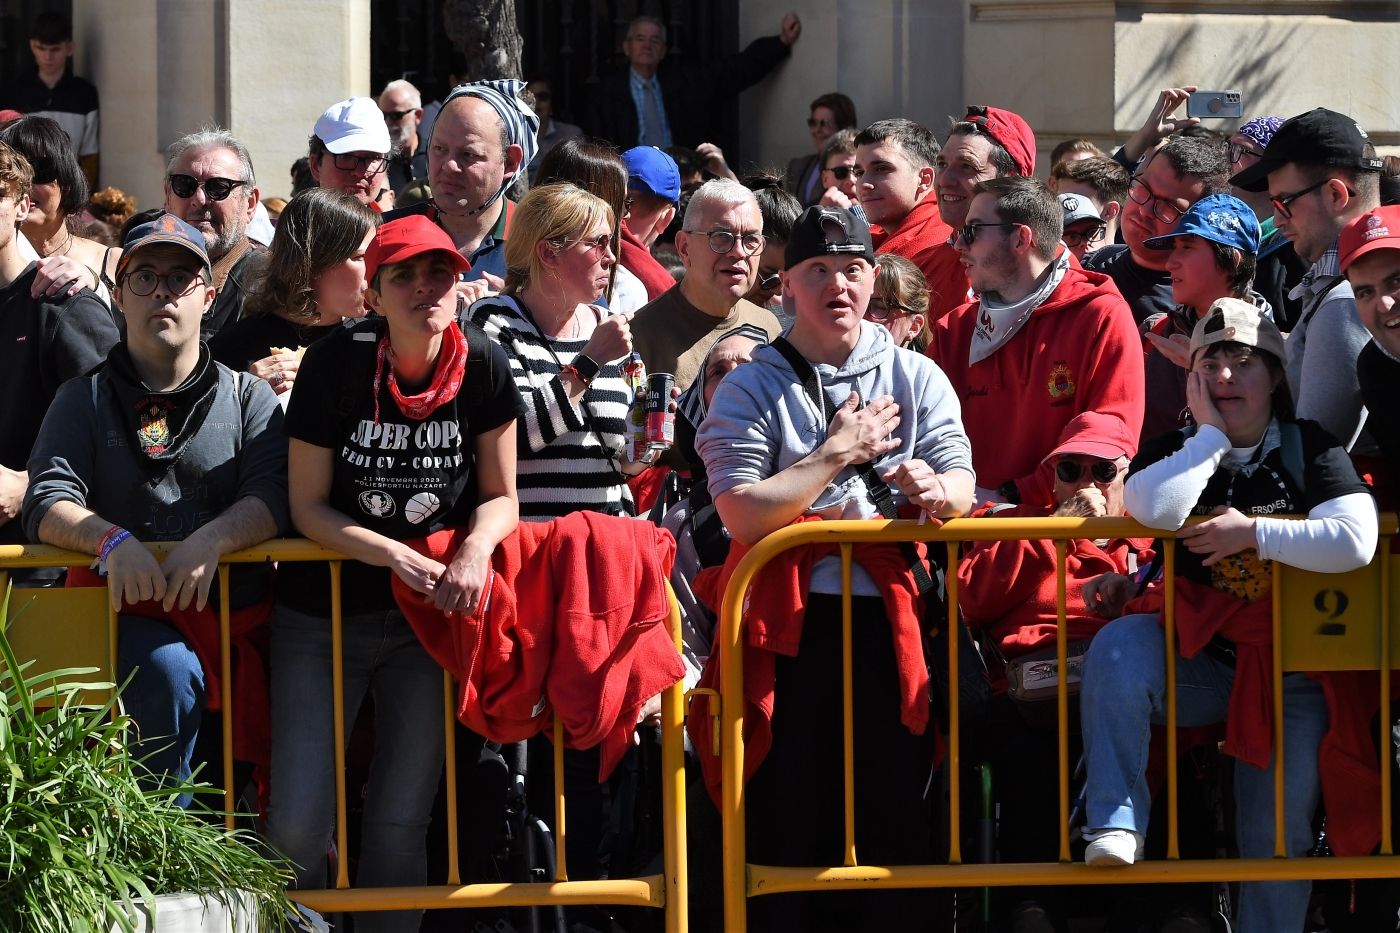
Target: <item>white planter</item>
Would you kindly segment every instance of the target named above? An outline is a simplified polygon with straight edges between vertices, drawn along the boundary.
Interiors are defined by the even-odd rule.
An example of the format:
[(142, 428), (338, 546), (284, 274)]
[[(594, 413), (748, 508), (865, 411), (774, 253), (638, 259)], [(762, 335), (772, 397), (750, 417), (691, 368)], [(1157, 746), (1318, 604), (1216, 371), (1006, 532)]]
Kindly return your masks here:
[(143, 909), (137, 919), (136, 929), (142, 933), (257, 933), (257, 912), (250, 899), (242, 894), (231, 898), (232, 911), (216, 900), (203, 898), (193, 895), (169, 895), (156, 897), (156, 919), (153, 926)]

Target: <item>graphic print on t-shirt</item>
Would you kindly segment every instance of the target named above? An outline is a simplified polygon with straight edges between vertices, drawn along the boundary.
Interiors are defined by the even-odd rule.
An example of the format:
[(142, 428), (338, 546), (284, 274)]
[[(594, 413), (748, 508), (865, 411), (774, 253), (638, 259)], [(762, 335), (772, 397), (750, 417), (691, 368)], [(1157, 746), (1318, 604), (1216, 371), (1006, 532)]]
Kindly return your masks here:
[(455, 404), (447, 404), (426, 421), (388, 420), (389, 416), (400, 414), (381, 405), (381, 420), (361, 419), (336, 455), (345, 468), (342, 475), (350, 478), (361, 523), (382, 533), (421, 534), (439, 513), (444, 502), (454, 502), (466, 477), (461, 431)]

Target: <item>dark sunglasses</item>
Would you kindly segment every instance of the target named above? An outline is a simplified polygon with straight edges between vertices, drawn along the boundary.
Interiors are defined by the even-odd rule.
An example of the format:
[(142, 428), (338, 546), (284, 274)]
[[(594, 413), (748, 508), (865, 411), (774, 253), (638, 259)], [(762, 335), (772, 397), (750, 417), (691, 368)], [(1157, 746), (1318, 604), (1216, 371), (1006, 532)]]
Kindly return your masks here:
[(987, 223), (979, 222), (970, 222), (955, 230), (949, 238), (948, 244), (955, 247), (959, 241), (970, 248), (976, 240), (981, 229), (991, 227), (1015, 227), (1021, 225), (1014, 222)]
[(183, 198), (193, 197), (196, 191), (202, 187), (209, 201), (223, 201), (237, 188), (246, 184), (244, 181), (217, 177), (207, 179), (202, 182), (192, 176), (185, 174), (170, 174), (168, 180), (172, 192), (177, 196)]
[(847, 179), (853, 171), (853, 167), (844, 165), (830, 167), (825, 170), (829, 172), (838, 180), (843, 181)]
[(415, 111), (411, 109), (409, 110), (396, 110), (382, 111), (386, 122), (397, 122), (401, 120), (409, 114)]
[[(1094, 483), (1107, 484), (1113, 482), (1120, 472), (1120, 465), (1114, 461), (1104, 460), (1095, 460), (1089, 467)], [(1079, 481), (1086, 465), (1079, 461), (1066, 459), (1058, 462), (1055, 467), (1056, 474), (1060, 481), (1067, 483), (1075, 483)]]

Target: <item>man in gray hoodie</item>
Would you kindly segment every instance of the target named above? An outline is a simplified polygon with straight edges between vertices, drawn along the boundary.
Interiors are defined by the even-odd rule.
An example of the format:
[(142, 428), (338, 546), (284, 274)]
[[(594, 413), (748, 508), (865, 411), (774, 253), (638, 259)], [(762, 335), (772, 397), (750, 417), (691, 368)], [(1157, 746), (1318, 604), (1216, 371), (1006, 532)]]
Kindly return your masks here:
[[(785, 337), (759, 349), (720, 384), (696, 439), (717, 509), (737, 544), (748, 545), (801, 518), (871, 518), (896, 509), (942, 517), (961, 515), (973, 504), (974, 472), (958, 400), (948, 380), (930, 358), (897, 348), (886, 329), (863, 321), (878, 269), (867, 224), (845, 210), (813, 206), (799, 217), (786, 248), (783, 289), (794, 300), (795, 322)], [(748, 786), (750, 858), (768, 864), (839, 863), (841, 796), (841, 664), (841, 559), (819, 558), (794, 590), (806, 595), (787, 617), (780, 605), (765, 619), (769, 636), (781, 627), (801, 644), (783, 646), (776, 637), (760, 646), (773, 653), (771, 745)], [(927, 666), (918, 637), (921, 622), (896, 609), (875, 577), (921, 577), (899, 550), (886, 549), (882, 565), (860, 566), (870, 552), (857, 550), (852, 572), (853, 677), (855, 701), (857, 841), (863, 858), (873, 864), (917, 864), (929, 858), (931, 802), (925, 795), (934, 761), (928, 690), (900, 693)], [(894, 929), (926, 911), (927, 892), (830, 903), (819, 895), (751, 901), (751, 929)], [(915, 644), (902, 640), (912, 622)]]

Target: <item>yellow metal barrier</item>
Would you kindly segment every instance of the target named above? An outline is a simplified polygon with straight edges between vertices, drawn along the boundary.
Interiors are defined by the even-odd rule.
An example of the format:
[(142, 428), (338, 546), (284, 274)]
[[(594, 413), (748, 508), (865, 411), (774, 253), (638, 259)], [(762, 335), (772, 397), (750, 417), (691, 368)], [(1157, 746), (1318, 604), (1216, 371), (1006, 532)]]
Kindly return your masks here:
[[(562, 723), (554, 723), (556, 810), (556, 867), (554, 880), (544, 882), (462, 884), (459, 865), (454, 743), (456, 694), (451, 676), (444, 671), (444, 725), (446, 742), (447, 884), (401, 888), (349, 888), (348, 858), (340, 857), (334, 889), (294, 891), (294, 900), (321, 912), (335, 912), (504, 907), (557, 907), (592, 904), (659, 908), (664, 911), (666, 933), (683, 933), (687, 929), (688, 879), (686, 852), (683, 729), (684, 686), (680, 682), (663, 693), (661, 706), (663, 874), (633, 878), (578, 881), (568, 880), (564, 804)], [(327, 561), (330, 567), (333, 701), (336, 774), (336, 839), (339, 853), (347, 853), (342, 610), (339, 585), (342, 555), (302, 539), (279, 539), (223, 556), (220, 566), (221, 688), (224, 803), (229, 827), (234, 821), (229, 576), (230, 564), (307, 561)], [(21, 661), (36, 659), (46, 667), (83, 665), (103, 668), (116, 679), (117, 615), (108, 608), (106, 589), (21, 591), (20, 606), (31, 596), (34, 613), (16, 628)], [(93, 556), (45, 546), (0, 546), (0, 570), (91, 564)], [(681, 644), (681, 623), (677, 603), (668, 586), (669, 630), (679, 651)], [(99, 601), (106, 610), (106, 630), (95, 629), (90, 623)], [(162, 559), (177, 542), (147, 545)], [(79, 649), (77, 657), (62, 654), (64, 642)], [(45, 621), (61, 620), (62, 629), (46, 628)]]
[[(948, 627), (956, 632), (958, 543), (1044, 539), (1056, 543), (1058, 621), (1057, 664), (1066, 670), (1067, 648), (1065, 559), (1069, 540), (1131, 537), (1158, 538), (1164, 534), (1123, 518), (956, 519), (938, 526), (907, 521), (832, 521), (805, 523), (778, 530), (757, 544), (740, 563), (724, 595), (714, 650), (724, 653), (718, 717), (721, 756), (725, 931), (741, 933), (747, 929), (746, 906), (748, 897), (797, 892), (875, 889), (1380, 878), (1400, 876), (1400, 859), (1393, 855), (1390, 825), (1390, 788), (1389, 671), (1400, 666), (1400, 639), (1391, 639), (1392, 601), (1398, 598), (1390, 584), (1390, 571), (1400, 571), (1400, 558), (1389, 558), (1389, 538), (1398, 532), (1395, 515), (1382, 516), (1379, 555), (1369, 566), (1349, 574), (1311, 574), (1274, 563), (1274, 709), (1282, 709), (1282, 672), (1289, 670), (1380, 670), (1382, 854), (1364, 858), (1284, 859), (1282, 769), (1276, 769), (1275, 803), (1277, 854), (1275, 859), (1182, 860), (1179, 853), (1176, 768), (1167, 768), (1167, 860), (1141, 862), (1122, 872), (1070, 863), (1069, 817), (1068, 698), (1066, 678), (1058, 679), (1059, 862), (962, 865), (960, 813), (960, 746), (958, 702), (958, 638), (948, 637), (948, 747), (944, 765), (950, 794), (948, 865), (862, 866), (856, 859), (855, 843), (851, 676), (851, 545), (859, 543), (915, 541), (944, 542), (948, 551)], [(843, 619), (844, 864), (840, 866), (783, 867), (752, 864), (746, 860), (743, 717), (743, 599), (760, 568), (782, 552), (812, 544), (838, 545), (842, 559)], [(1167, 724), (1167, 761), (1177, 761), (1174, 547), (1164, 548)], [(1278, 759), (1282, 760), (1282, 715), (1278, 715), (1274, 740)]]

